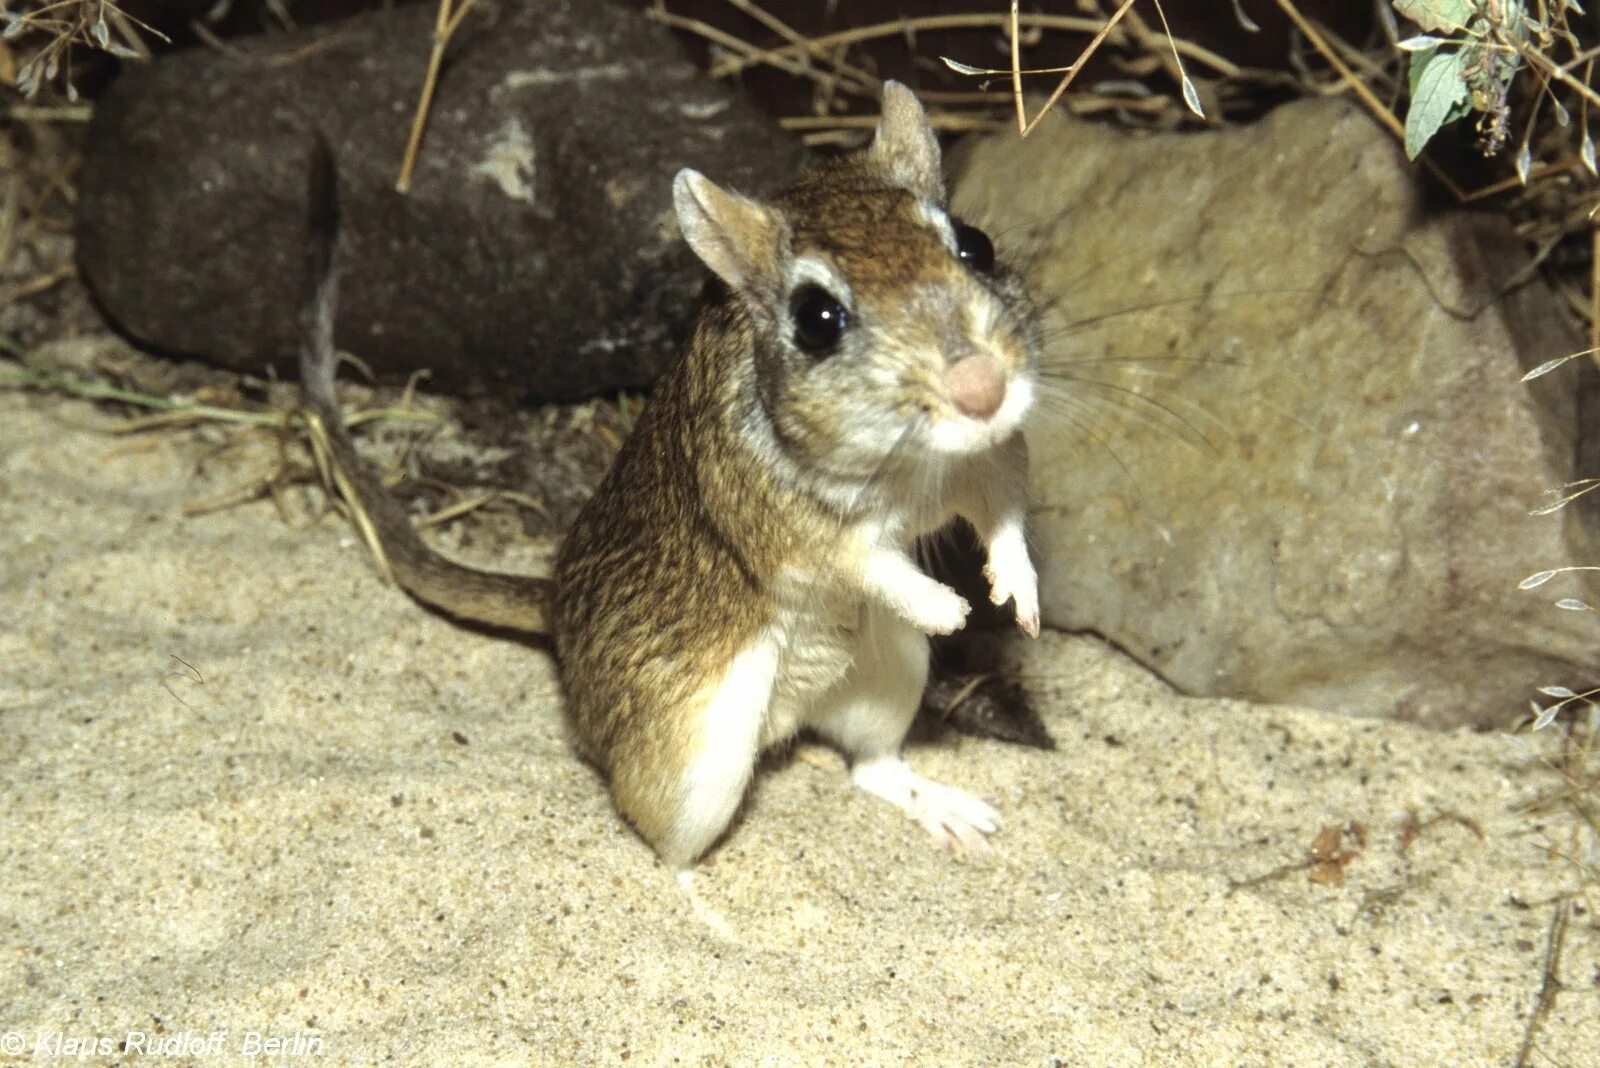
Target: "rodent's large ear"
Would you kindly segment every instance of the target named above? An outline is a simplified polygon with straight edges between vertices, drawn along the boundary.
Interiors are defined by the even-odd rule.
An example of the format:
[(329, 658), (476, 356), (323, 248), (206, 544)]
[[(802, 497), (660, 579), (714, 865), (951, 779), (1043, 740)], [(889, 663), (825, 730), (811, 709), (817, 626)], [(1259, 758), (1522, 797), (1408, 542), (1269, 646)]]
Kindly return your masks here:
[(920, 102), (909, 88), (897, 81), (886, 81), (883, 88), (882, 115), (869, 151), (891, 182), (935, 203), (943, 203), (944, 187), (941, 166), (941, 154), (936, 136)]
[(781, 249), (785, 223), (775, 211), (754, 200), (721, 188), (698, 172), (687, 168), (679, 171), (674, 181), (674, 204), (679, 225), (689, 245), (706, 266), (734, 290), (765, 292), (776, 289), (781, 277)]

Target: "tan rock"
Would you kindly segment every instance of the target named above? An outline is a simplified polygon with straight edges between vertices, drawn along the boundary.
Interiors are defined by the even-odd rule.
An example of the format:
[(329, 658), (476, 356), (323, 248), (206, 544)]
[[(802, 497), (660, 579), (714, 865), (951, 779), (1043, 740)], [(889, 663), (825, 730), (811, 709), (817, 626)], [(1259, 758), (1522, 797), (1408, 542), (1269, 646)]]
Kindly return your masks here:
[(1009, 131), (976, 145), (962, 163), (955, 207), (1024, 257), (1040, 297), (1053, 301), (1047, 401), (1031, 432), (1047, 622), (1102, 633), (1188, 693), (1238, 696), (1440, 724), (1507, 722), (1541, 684), (1576, 684), (1593, 661), (1597, 630), (1591, 615), (1554, 609), (1554, 598), (1583, 594), (1570, 576), (1534, 593), (1517, 590), (1519, 580), (1540, 569), (1600, 561), (1593, 533), (1575, 512), (1530, 518), (1549, 488), (1593, 472), (1576, 469), (1580, 384), (1594, 377), (1581, 361), (1530, 385), (1518, 380), (1527, 369), (1580, 348), (1538, 277), (1495, 299), (1524, 261), (1501, 220), (1427, 205), (1397, 145), (1362, 113), (1335, 101), (1287, 105), (1256, 126), (1202, 134), (1140, 136), (1067, 119), (1045, 123), (1025, 142)]

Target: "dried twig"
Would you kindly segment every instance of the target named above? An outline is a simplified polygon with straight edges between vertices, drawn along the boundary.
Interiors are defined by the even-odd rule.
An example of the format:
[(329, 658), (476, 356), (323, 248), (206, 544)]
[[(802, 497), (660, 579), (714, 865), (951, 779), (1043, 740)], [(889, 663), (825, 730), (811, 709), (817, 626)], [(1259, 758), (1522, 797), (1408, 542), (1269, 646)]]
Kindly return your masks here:
[[(835, 130), (862, 130), (875, 128), (879, 122), (879, 115), (837, 115), (833, 116), (794, 116), (779, 118), (781, 128), (799, 131)], [(929, 121), (935, 129), (950, 132), (978, 130), (991, 130), (1003, 125), (1001, 121), (982, 114), (929, 114)]]
[(726, 0), (729, 5), (749, 15), (793, 45), (804, 49), (807, 54), (829, 65), (838, 74), (855, 82), (856, 89), (865, 92), (876, 93), (882, 84), (880, 79), (840, 58), (837, 53), (821, 48), (750, 0)]
[(1579, 95), (1585, 101), (1600, 106), (1600, 94), (1583, 82), (1569, 74), (1563, 65), (1557, 64), (1542, 53), (1528, 45), (1507, 36), (1497, 24), (1494, 29), (1497, 40), (1506, 47), (1516, 52), (1531, 68), (1541, 71), (1549, 78), (1558, 81)]
[[(111, 24), (115, 29), (127, 48), (133, 53), (132, 57), (142, 61), (147, 61), (152, 58), (152, 52), (141, 36), (134, 29), (133, 22), (138, 21), (132, 19), (115, 6), (107, 5), (106, 10)], [(162, 34), (162, 40), (170, 44), (170, 40)], [(138, 25), (144, 26), (143, 22)]]
[(1469, 203), (1536, 183), (1541, 180), (1574, 170), (1582, 166), (1580, 157), (1574, 156), (1569, 158), (1534, 168), (1529, 172), (1526, 183), (1518, 176), (1513, 175), (1505, 179), (1491, 183), (1474, 190), (1457, 192), (1462, 203)]
[[(147, 410), (155, 414), (126, 419), (107, 427), (108, 432), (118, 434), (135, 433), (159, 427), (211, 422), (279, 430), (290, 429), (299, 418), (294, 411), (285, 409), (249, 409), (218, 406), (178, 397), (163, 396), (125, 389), (100, 380), (79, 378), (53, 371), (0, 366), (0, 388), (55, 393), (87, 400), (120, 403)], [(353, 423), (377, 419), (434, 424), (440, 421), (436, 415), (423, 411), (400, 407), (364, 411), (348, 420)]]
[(397, 191), (404, 194), (409, 192), (414, 169), (443, 58), (451, 38), (476, 0), (460, 0), (459, 7), (454, 7), (453, 0), (440, 0), (432, 47), (419, 102), (414, 118), (396, 186)]
[[(795, 76), (809, 78), (829, 88), (827, 75), (806, 62), (801, 56), (826, 52), (818, 39), (806, 40), (803, 46), (792, 45), (773, 50), (764, 49), (701, 20), (680, 15), (669, 11), (659, 1), (646, 12), (647, 17), (666, 26), (699, 36), (747, 61), (734, 69), (741, 70), (747, 66), (768, 65)], [(845, 87), (847, 92), (865, 96), (876, 96), (876, 82), (868, 76), (864, 83), (853, 79), (851, 85)], [(713, 64), (712, 75), (717, 76), (717, 66)]]
[(1062, 79), (1031, 120), (1027, 120), (1021, 93), (1020, 75), (1016, 67), (1019, 48), (1017, 44), (1018, 16), (1017, 2), (1013, 0), (1011, 29), (1013, 70), (1013, 87), (1020, 135), (1026, 137), (1043, 117), (1059, 100), (1084, 64), (1092, 55), (1130, 9), (1134, 0), (1124, 0), (1114, 13), (1096, 33), (1075, 62), (1068, 67)]
[(20, 174), (12, 173), (4, 183), (4, 192), (0, 199), (0, 266), (8, 262), (15, 237), (17, 223), (21, 208), (22, 178)]
[(445, 524), (503, 499), (542, 515), (548, 515), (548, 511), (543, 504), (530, 496), (512, 491), (494, 490), (467, 498), (416, 520), (414, 525), (419, 528), (428, 528)]
[(1541, 984), (1534, 1008), (1531, 1012), (1517, 1057), (1513, 1063), (1515, 1068), (1526, 1068), (1537, 1033), (1552, 1008), (1555, 998), (1563, 988), (1559, 976), (1561, 957), (1570, 916), (1570, 902), (1564, 897), (1556, 903), (1549, 930)]
[[(45, 39), (20, 67), (11, 72), (12, 61), (9, 47), (5, 50), (7, 70), (13, 76), (7, 79), (24, 97), (33, 98), (44, 85), (62, 75), (64, 88), (69, 100), (77, 101), (77, 91), (72, 82), (71, 69), (74, 46), (90, 47), (128, 59), (148, 59), (149, 51), (133, 31), (131, 23), (170, 44), (170, 39), (142, 21), (121, 11), (112, 0), (56, 0), (15, 11), (0, 3), (0, 24), (6, 38), (18, 38), (30, 33)], [(112, 39), (112, 28), (128, 43)]]
[(93, 107), (89, 104), (59, 105), (50, 106), (15, 104), (7, 110), (6, 117), (14, 121), (59, 122), (69, 122), (86, 123), (93, 117)]
[(1329, 63), (1368, 109), (1403, 143), (1405, 138), (1405, 128), (1393, 114), (1369, 89), (1296, 7), (1292, 0), (1275, 0), (1280, 7), (1310, 43)]
[(20, 285), (11, 290), (0, 295), (0, 308), (47, 291), (76, 273), (76, 266), (70, 262)]

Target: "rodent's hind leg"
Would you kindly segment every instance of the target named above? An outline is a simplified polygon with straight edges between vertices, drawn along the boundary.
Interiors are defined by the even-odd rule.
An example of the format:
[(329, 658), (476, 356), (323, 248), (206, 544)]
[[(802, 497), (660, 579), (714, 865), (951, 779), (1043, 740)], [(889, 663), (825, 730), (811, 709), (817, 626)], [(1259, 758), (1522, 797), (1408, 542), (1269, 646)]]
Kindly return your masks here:
[(718, 681), (704, 692), (694, 723), (693, 739), (678, 774), (679, 780), (666, 790), (676, 803), (661, 837), (653, 842), (664, 861), (682, 871), (709, 849), (730, 825), (750, 783), (758, 757), (761, 728), (771, 701), (778, 654), (770, 641), (763, 638), (736, 656)]
[(900, 808), (945, 847), (984, 857), (990, 851), (985, 838), (1002, 826), (998, 812), (978, 798), (919, 776), (902, 760), (899, 751), (920, 703), (928, 672), (928, 641), (922, 633), (889, 610), (870, 604), (865, 613), (855, 660), (846, 678), (819, 701), (808, 715), (806, 724), (840, 746), (852, 760), (852, 779), (861, 789)]

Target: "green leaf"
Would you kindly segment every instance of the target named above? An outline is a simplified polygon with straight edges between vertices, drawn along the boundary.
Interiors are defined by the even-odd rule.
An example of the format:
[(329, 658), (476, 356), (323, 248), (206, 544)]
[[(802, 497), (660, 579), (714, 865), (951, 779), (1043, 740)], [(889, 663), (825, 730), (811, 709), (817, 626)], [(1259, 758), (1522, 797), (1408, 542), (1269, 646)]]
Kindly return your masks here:
[(1463, 79), (1463, 58), (1459, 51), (1444, 52), (1434, 49), (1410, 54), (1410, 70), (1411, 98), (1406, 117), (1405, 147), (1408, 158), (1415, 159), (1456, 108), (1467, 99), (1468, 89)]
[(1393, 0), (1393, 6), (1400, 14), (1414, 22), (1424, 31), (1463, 32), (1472, 18), (1477, 13), (1476, 6), (1471, 0)]
[(1409, 98), (1413, 100), (1416, 96), (1421, 72), (1437, 52), (1437, 45), (1412, 52), (1407, 58), (1408, 88)]

